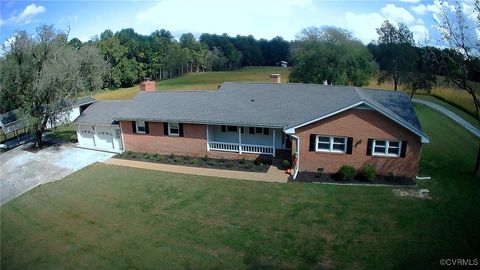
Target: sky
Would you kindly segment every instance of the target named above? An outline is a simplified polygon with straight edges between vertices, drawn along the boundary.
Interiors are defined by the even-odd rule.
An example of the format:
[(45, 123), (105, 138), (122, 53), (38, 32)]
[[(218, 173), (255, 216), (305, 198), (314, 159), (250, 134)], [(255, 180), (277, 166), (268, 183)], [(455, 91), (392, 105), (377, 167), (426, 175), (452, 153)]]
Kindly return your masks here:
[[(77, 1), (55, 0), (38, 0), (20, 1), (0, 0), (0, 44), (4, 44), (16, 31), (25, 30), (32, 34), (39, 25), (52, 24), (58, 29), (63, 30), (70, 28), (69, 37), (86, 41), (108, 29), (115, 32), (125, 28), (132, 28), (137, 32), (145, 35), (162, 28), (168, 30), (178, 39), (182, 33), (191, 32), (197, 37), (202, 33), (228, 34), (232, 36), (241, 35), (252, 35), (257, 39), (262, 38), (271, 39), (277, 35), (292, 41), (301, 29), (311, 26), (333, 25), (344, 28), (352, 32), (354, 36), (366, 44), (377, 39), (376, 29), (387, 19), (394, 23), (405, 23), (413, 33), (416, 42), (422, 45), (427, 43), (434, 45), (440, 43), (440, 35), (435, 29), (435, 17), (440, 11), (440, 0), (384, 0), (369, 1), (351, 0), (330, 1), (318, 0), (157, 0), (109, 0), (99, 1), (87, 0)], [(461, 4), (466, 14), (472, 15), (472, 0), (463, 0)]]

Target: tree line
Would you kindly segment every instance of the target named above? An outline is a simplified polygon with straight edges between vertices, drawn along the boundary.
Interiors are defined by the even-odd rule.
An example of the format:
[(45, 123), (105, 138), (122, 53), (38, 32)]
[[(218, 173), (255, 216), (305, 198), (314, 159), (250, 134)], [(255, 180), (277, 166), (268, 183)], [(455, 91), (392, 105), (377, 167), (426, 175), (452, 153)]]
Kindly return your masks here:
[(169, 31), (163, 29), (154, 31), (149, 35), (143, 35), (136, 33), (131, 27), (114, 33), (110, 30), (106, 30), (84, 44), (77, 38), (73, 38), (69, 43), (72, 47), (81, 48), (85, 45), (92, 45), (98, 48), (103, 58), (110, 66), (106, 73), (104, 87), (112, 89), (131, 86), (146, 78), (160, 80), (182, 75), (189, 72), (233, 70), (246, 66), (276, 65), (281, 61), (287, 60), (289, 55), (289, 42), (280, 37), (276, 37), (270, 40), (263, 39), (257, 40), (252, 35), (231, 37), (226, 34), (220, 35), (203, 33), (197, 40), (192, 33), (181, 34), (178, 42)]

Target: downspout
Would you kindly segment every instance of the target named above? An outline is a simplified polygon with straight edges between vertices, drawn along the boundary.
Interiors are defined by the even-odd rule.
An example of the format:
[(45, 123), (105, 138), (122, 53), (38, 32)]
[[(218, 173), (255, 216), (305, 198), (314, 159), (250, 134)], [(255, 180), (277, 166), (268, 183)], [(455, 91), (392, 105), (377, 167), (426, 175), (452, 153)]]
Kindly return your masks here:
[(289, 135), (292, 137), (296, 139), (297, 140), (296, 151), (296, 165), (295, 172), (293, 176), (294, 181), (295, 180), (299, 171), (299, 167), (300, 155), (299, 157), (300, 151), (300, 138), (298, 136), (294, 135)]
[(122, 152), (126, 151), (125, 150), (125, 147), (123, 134), (122, 121), (119, 121), (120, 132), (122, 144)]

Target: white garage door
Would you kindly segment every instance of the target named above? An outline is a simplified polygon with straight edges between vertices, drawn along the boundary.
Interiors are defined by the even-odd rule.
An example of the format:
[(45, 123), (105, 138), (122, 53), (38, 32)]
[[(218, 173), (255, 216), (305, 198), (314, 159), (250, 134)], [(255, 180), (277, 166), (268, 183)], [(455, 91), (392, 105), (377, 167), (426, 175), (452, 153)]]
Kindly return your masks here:
[(91, 125), (79, 125), (77, 131), (78, 144), (81, 146), (88, 147), (95, 147), (94, 138), (94, 130)]
[(122, 144), (121, 139), (120, 130), (118, 126), (104, 126), (98, 125), (93, 127), (89, 125), (79, 125), (77, 133), (79, 146), (109, 151), (122, 151)]

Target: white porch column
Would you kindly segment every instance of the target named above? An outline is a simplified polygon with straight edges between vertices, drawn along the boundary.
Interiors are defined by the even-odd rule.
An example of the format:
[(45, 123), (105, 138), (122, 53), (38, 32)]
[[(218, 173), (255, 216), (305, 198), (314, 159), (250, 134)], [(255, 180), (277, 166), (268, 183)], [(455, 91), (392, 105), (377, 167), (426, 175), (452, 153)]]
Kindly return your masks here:
[(239, 154), (242, 154), (242, 148), (241, 133), (241, 127), (239, 126), (238, 126), (237, 130), (238, 128), (239, 143)]
[(209, 130), (208, 132), (209, 127), (210, 126), (206, 125), (206, 133), (207, 147), (207, 151), (210, 151), (209, 140)]
[(275, 157), (276, 147), (276, 131), (277, 130), (273, 129), (273, 157)]

